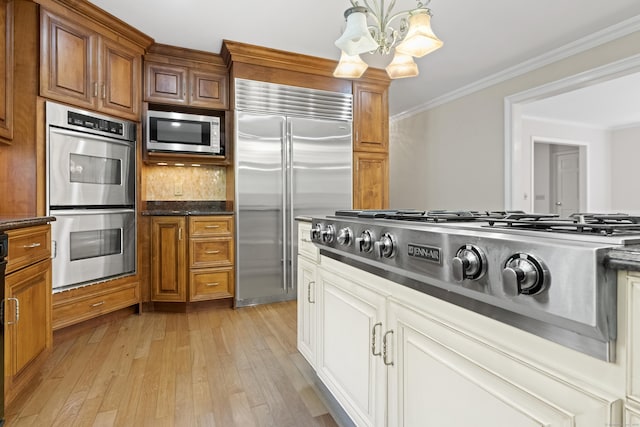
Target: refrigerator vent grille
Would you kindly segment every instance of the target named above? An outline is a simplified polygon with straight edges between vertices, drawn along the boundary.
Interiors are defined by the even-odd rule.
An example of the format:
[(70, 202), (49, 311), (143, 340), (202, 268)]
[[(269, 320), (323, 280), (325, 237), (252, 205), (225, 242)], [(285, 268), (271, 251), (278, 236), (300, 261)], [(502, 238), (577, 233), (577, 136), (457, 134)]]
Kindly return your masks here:
[(242, 79), (235, 79), (235, 96), (236, 110), (258, 112), (263, 112), (319, 118), (323, 118), (352, 121), (352, 95), (343, 93), (318, 90)]

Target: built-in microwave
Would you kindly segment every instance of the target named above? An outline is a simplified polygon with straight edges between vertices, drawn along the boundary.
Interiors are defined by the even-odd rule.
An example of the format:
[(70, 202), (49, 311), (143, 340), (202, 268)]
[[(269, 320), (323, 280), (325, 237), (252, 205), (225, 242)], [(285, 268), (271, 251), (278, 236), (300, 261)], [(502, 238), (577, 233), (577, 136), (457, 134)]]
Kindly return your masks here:
[(147, 151), (191, 153), (214, 155), (224, 155), (224, 144), (221, 144), (221, 132), (220, 117), (204, 115), (199, 115), (177, 112), (155, 111), (151, 110), (147, 112), (145, 132), (146, 147)]

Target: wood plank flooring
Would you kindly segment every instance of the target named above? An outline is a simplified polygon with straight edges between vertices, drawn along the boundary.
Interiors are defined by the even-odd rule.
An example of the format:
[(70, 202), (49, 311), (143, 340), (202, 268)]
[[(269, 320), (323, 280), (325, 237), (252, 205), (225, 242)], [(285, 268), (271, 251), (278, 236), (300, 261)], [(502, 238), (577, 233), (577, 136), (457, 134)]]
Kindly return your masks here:
[(43, 368), (41, 380), (6, 411), (6, 426), (101, 426), (167, 426), (264, 427), (337, 426), (310, 384), (309, 366), (296, 349), (296, 302), (287, 302), (233, 310), (229, 308), (217, 307), (193, 313), (146, 313), (128, 316), (57, 341), (51, 356)]

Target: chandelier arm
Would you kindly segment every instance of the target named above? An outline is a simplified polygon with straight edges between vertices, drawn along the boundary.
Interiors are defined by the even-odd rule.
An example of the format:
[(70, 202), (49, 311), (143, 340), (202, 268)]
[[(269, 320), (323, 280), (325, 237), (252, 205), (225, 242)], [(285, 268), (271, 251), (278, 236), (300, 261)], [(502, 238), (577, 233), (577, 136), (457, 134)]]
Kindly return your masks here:
[(369, 1), (370, 0), (364, 0), (365, 6), (367, 9), (372, 11), (373, 13), (366, 15), (371, 18), (375, 21), (379, 28), (381, 28), (381, 24), (382, 22), (379, 17), (380, 17), (380, 10), (376, 2), (374, 5), (376, 7), (372, 7)]

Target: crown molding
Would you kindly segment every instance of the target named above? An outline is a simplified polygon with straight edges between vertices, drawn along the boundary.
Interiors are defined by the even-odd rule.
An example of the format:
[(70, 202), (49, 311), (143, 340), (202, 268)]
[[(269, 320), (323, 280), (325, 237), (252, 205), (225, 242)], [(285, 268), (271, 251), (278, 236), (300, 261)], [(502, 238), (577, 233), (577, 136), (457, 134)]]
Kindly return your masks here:
[(435, 98), (427, 102), (392, 116), (390, 120), (395, 121), (403, 119), (444, 104), (505, 81), (585, 51), (640, 30), (640, 15), (636, 16), (550, 51), (546, 53), (469, 84)]

